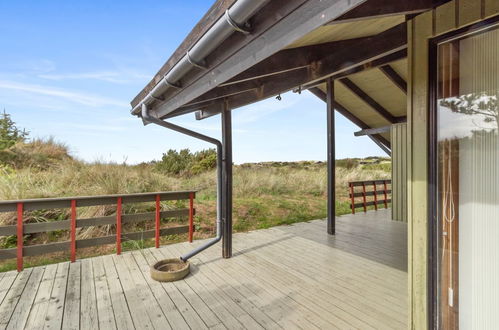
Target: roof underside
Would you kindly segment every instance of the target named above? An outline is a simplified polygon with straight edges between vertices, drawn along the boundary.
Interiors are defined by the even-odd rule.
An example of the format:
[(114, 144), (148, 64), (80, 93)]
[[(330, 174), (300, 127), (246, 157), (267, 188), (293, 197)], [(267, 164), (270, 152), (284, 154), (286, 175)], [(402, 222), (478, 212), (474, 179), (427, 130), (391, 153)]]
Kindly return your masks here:
[[(319, 25), (296, 38), (278, 50), (244, 68), (245, 58), (238, 59), (252, 43), (261, 41), (265, 47), (270, 48), (270, 27), (285, 24), (288, 17), (292, 28), (294, 24), (290, 17), (314, 0), (296, 0), (270, 2), (253, 18), (253, 22), (269, 25), (260, 32), (256, 27), (254, 36), (232, 35), (206, 59), (210, 68), (206, 70), (196, 68), (182, 79), (182, 88), (169, 90), (163, 95), (164, 101), (154, 101), (150, 106), (160, 118), (168, 118), (196, 111), (196, 118), (201, 119), (220, 113), (224, 103), (233, 109), (295, 89), (309, 89), (317, 95), (325, 93), (325, 79), (332, 76), (335, 80), (335, 101), (352, 116), (346, 116), (363, 129), (376, 128), (403, 121), (406, 114), (406, 91), (407, 71), (406, 48), (407, 44), (406, 15), (430, 9), (435, 4), (429, 0), (407, 1), (386, 0), (380, 1), (366, 0), (349, 12), (344, 12), (334, 20)], [(234, 1), (218, 1), (196, 28), (201, 31), (212, 25)], [(177, 51), (151, 82), (131, 103), (135, 107), (174, 63), (172, 59), (190, 47), (185, 41)], [(255, 60), (260, 54), (250, 53), (251, 60)], [(191, 46), (200, 35), (194, 37), (190, 35)], [(382, 136), (389, 141), (389, 132)], [(238, 71), (239, 65), (245, 69)], [(373, 12), (373, 18), (368, 12)]]

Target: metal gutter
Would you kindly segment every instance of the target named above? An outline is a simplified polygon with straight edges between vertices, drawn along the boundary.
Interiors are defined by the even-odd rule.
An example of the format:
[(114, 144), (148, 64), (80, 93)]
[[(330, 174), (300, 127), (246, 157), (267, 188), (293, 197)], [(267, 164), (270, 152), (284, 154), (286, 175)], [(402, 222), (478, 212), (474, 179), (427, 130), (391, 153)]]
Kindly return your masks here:
[(161, 95), (167, 90), (171, 88), (181, 89), (180, 79), (189, 72), (192, 68), (197, 67), (207, 69), (205, 61), (205, 58), (233, 33), (238, 32), (246, 34), (250, 33), (248, 21), (268, 0), (239, 0), (225, 12), (225, 15), (218, 20), (181, 59), (177, 64), (173, 66), (167, 74), (162, 79), (131, 111), (133, 115), (139, 115), (143, 104), (147, 105), (156, 100), (162, 101)]
[(222, 143), (218, 140), (213, 138), (165, 121), (150, 115), (146, 104), (142, 103), (141, 110), (142, 120), (146, 123), (153, 123), (158, 125), (181, 133), (204, 141), (216, 145), (217, 153), (217, 208), (216, 231), (216, 237), (213, 239), (198, 247), (192, 251), (179, 258), (185, 261), (195, 255), (220, 241), (222, 237), (222, 205), (223, 207), (222, 182), (223, 152)]

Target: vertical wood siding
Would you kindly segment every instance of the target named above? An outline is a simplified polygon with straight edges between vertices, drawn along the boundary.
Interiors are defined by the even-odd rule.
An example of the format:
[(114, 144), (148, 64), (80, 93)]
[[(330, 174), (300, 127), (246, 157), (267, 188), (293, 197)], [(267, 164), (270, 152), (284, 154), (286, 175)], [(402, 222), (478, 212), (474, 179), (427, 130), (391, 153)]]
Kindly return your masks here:
[(392, 220), (398, 221), (407, 222), (407, 123), (401, 123), (399, 124), (395, 124), (391, 126), (392, 165)]
[(409, 263), (408, 268), (409, 274), (409, 315), (410, 319), (409, 328), (414, 329), (424, 329), (428, 327), (427, 288), (427, 250), (428, 246), (427, 197), (428, 185), (427, 160), (427, 139), (428, 129), (427, 125), (428, 111), (428, 39), (498, 14), (499, 10), (499, 0), (454, 0), (435, 9), (417, 16), (412, 20), (408, 22), (408, 63), (409, 67), (408, 94), (408, 125), (407, 129), (408, 153), (408, 211)]

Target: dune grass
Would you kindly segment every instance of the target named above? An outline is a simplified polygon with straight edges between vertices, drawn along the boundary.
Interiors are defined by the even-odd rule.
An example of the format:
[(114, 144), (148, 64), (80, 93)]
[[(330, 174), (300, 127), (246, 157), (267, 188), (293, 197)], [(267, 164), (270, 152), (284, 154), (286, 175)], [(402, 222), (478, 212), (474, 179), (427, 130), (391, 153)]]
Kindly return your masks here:
[[(196, 229), (195, 238), (202, 238), (214, 235), (216, 208), (216, 172), (212, 170), (189, 176), (172, 176), (156, 171), (153, 164), (132, 165), (105, 163), (85, 163), (69, 157), (63, 157), (59, 149), (54, 147), (50, 157), (42, 157), (46, 166), (25, 166), (15, 169), (10, 166), (0, 166), (0, 200), (73, 196), (134, 193), (143, 192), (185, 190), (198, 190), (195, 202), (196, 212)], [(234, 166), (233, 199), (234, 204), (233, 227), (235, 231), (244, 231), (322, 218), (326, 217), (327, 170), (325, 164), (320, 162), (279, 163), (246, 164)], [(350, 213), (347, 185), (348, 181), (390, 178), (389, 166), (377, 164), (373, 165), (339, 161), (336, 173), (337, 215)], [(69, 209), (30, 212), (26, 214), (26, 222), (56, 221), (69, 218)], [(69, 234), (66, 230), (44, 234), (30, 235), (25, 237), (26, 245), (68, 240)], [(115, 205), (79, 208), (78, 215), (82, 218), (111, 215), (115, 213)], [(77, 238), (89, 238), (108, 234), (114, 231), (113, 226), (83, 228), (77, 234)], [(153, 211), (152, 202), (125, 206), (124, 213), (133, 213)], [(27, 263), (31, 265), (60, 261), (68, 256), (62, 255), (35, 258)], [(15, 224), (15, 214), (0, 214), (0, 225)], [(0, 248), (15, 247), (15, 237), (0, 237)], [(152, 245), (150, 241), (144, 242), (126, 242), (124, 249), (133, 249)], [(188, 207), (186, 202), (162, 202), (162, 208)], [(163, 237), (163, 244), (185, 240), (185, 236)], [(9, 261), (0, 263), (0, 271), (14, 268), (14, 263)], [(105, 251), (101, 250), (96, 252), (112, 252), (114, 246)], [(81, 256), (89, 256), (97, 251), (91, 251)], [(41, 146), (36, 146), (35, 150), (40, 150)]]

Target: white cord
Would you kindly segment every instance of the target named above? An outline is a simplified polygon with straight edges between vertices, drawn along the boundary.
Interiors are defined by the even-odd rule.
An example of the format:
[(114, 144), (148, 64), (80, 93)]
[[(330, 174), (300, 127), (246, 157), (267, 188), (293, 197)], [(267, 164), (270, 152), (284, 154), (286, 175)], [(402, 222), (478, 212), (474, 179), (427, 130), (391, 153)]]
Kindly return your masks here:
[[(446, 183), (444, 179), (444, 183), (443, 206), (443, 214), (444, 226), (448, 223), (448, 229), (447, 234), (449, 241), (449, 291), (449, 305), (452, 306), (453, 302), (451, 298), (451, 294), (453, 291), (453, 254), (452, 250), (453, 244), (453, 238), (452, 225), (455, 219), (455, 205), (453, 196), (452, 173), (452, 149), (451, 142), (449, 139), (448, 144), (447, 173), (447, 178)], [(442, 250), (442, 260), (445, 252), (445, 239)]]

